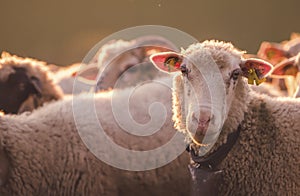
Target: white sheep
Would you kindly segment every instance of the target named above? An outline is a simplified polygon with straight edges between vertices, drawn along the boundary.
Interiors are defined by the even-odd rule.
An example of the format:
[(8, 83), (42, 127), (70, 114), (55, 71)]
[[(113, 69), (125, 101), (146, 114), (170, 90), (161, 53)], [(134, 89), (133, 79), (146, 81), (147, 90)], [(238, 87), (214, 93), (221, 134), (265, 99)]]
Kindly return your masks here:
[(25, 111), (31, 111), (36, 108), (43, 105), (46, 102), (59, 99), (63, 96), (60, 88), (55, 85), (49, 72), (45, 62), (38, 61), (34, 59), (17, 57), (6, 52), (3, 52), (0, 61), (0, 111), (2, 110), (6, 113), (11, 113), (15, 114), (24, 112)]
[[(190, 192), (190, 179), (188, 170), (183, 166), (188, 164), (189, 158), (187, 154), (183, 154), (164, 167), (147, 171), (126, 171), (112, 167), (98, 159), (94, 154), (104, 156), (109, 160), (119, 157), (123, 168), (143, 168), (150, 164), (156, 165), (160, 162), (167, 159), (172, 153), (177, 153), (181, 145), (184, 149), (183, 137), (176, 133), (172, 123), (171, 90), (167, 87), (170, 80), (168, 79), (161, 83), (150, 83), (137, 89), (132, 88), (99, 93), (94, 96), (83, 94), (75, 96), (66, 96), (63, 100), (48, 104), (29, 114), (24, 114), (16, 116), (5, 115), (0, 117), (0, 138), (1, 142), (0, 161), (0, 181), (2, 185), (0, 189), (0, 195), (183, 195)], [(135, 91), (129, 101), (132, 118), (138, 123), (144, 124), (151, 123), (138, 131), (147, 134), (162, 121), (162, 128), (158, 132), (142, 138), (133, 135), (122, 130), (123, 119), (118, 123), (117, 119), (113, 117), (111, 101), (114, 101), (117, 111), (124, 112), (124, 108), (118, 106), (119, 103), (124, 107), (131, 90)], [(162, 151), (148, 156), (138, 164), (124, 154), (116, 154), (111, 147), (104, 145), (107, 141), (112, 140), (120, 146), (137, 151), (156, 149), (165, 144), (175, 135), (179, 135), (179, 145), (172, 146), (167, 152)], [(154, 105), (150, 106), (154, 101), (162, 104), (166, 108), (165, 112)], [(99, 136), (100, 130), (99, 123), (109, 138)], [(87, 148), (81, 139), (88, 143), (97, 144), (92, 148)], [(93, 121), (94, 112), (99, 118)], [(131, 126), (129, 122), (124, 125)], [(95, 108), (90, 109), (95, 103)], [(167, 86), (162, 89), (161, 85)]]
[(292, 32), (290, 40), (281, 42), (282, 43), (277, 43), (263, 42), (260, 47), (258, 53), (257, 52), (258, 57), (266, 60), (272, 63), (275, 67), (274, 72), (269, 76), (276, 80), (280, 79), (284, 79), (287, 92), (288, 96), (295, 97), (298, 93), (298, 88), (300, 76), (297, 76), (297, 62), (295, 62), (295, 58), (300, 52), (300, 38), (299, 34), (293, 33)]
[(280, 78), (284, 78), (288, 87), (289, 94), (293, 97), (300, 97), (300, 92), (299, 88), (300, 84), (300, 53), (299, 51), (298, 55), (282, 61), (275, 66), (273, 71), (272, 72), (272, 76), (275, 77)]
[[(148, 57), (153, 53), (167, 51), (177, 51), (178, 49), (175, 45), (164, 37), (151, 35), (152, 36), (142, 36), (129, 41), (121, 40), (112, 40), (102, 46), (90, 61), (81, 64), (79, 63), (64, 67), (62, 67), (51, 65), (49, 69), (53, 72), (55, 82), (60, 86), (65, 94), (77, 94), (81, 92), (80, 89), (84, 89), (91, 85), (97, 86), (96, 90), (107, 90), (113, 88), (123, 88), (136, 85), (138, 83), (153, 79), (165, 75), (155, 69), (151, 64)], [(74, 81), (79, 79), (81, 87), (77, 87), (78, 91), (74, 91)], [(99, 73), (100, 73), (97, 85), (95, 82)]]
[(130, 41), (118, 40), (113, 40), (107, 44), (101, 47), (101, 48), (95, 56), (96, 58), (91, 62), (97, 63), (100, 67), (101, 74), (98, 81), (97, 88), (100, 90), (106, 90), (112, 88), (123, 88), (136, 85), (137, 84), (149, 80), (160, 77), (165, 77), (166, 75), (156, 70), (154, 66), (149, 61), (149, 56), (154, 53), (168, 51), (178, 51), (179, 49), (171, 42), (165, 38), (160, 36), (154, 35), (149, 36), (142, 36), (137, 38)]
[(219, 169), (223, 171), (221, 183), (219, 185), (219, 195), (297, 195), (300, 191), (300, 171), (299, 166), (300, 158), (299, 154), (300, 144), (300, 99), (285, 98), (273, 98), (252, 91), (244, 78), (248, 77), (249, 83), (253, 82), (251, 78), (255, 72), (257, 77), (254, 81), (260, 83), (271, 70), (271, 65), (261, 60), (255, 59), (242, 59), (242, 52), (236, 49), (232, 44), (215, 41), (206, 41), (202, 43), (197, 43), (190, 46), (180, 54), (176, 53), (166, 53), (156, 54), (151, 57), (152, 61), (161, 71), (182, 71), (174, 79), (173, 90), (173, 119), (178, 130), (186, 134), (192, 144), (197, 159), (204, 159), (219, 149), (227, 140), (230, 133), (236, 134), (240, 132), (235, 144), (220, 164), (212, 164), (215, 162), (209, 162), (205, 165), (199, 165), (209, 170)]

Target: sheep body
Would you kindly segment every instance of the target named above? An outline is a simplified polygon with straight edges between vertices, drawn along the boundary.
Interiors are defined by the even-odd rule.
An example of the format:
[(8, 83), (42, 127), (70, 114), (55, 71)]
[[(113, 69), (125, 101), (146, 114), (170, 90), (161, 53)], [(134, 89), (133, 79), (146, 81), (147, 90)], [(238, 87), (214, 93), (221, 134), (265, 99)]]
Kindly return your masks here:
[[(133, 172), (121, 170), (108, 165), (97, 159), (84, 144), (79, 136), (74, 120), (72, 105), (73, 101), (72, 97), (66, 96), (63, 100), (48, 104), (30, 114), (25, 114), (14, 116), (0, 116), (0, 137), (3, 144), (2, 146), (11, 161), (10, 175), (6, 184), (0, 188), (0, 195), (164, 195), (168, 194), (177, 195), (182, 195), (189, 192), (189, 176), (188, 169), (182, 166), (188, 164), (188, 157), (185, 153), (169, 164), (161, 168), (147, 171)], [(148, 98), (157, 95), (159, 101), (166, 105), (168, 116), (160, 132), (150, 136), (146, 143), (142, 138), (132, 138), (131, 134), (122, 131), (113, 117), (110, 104), (113, 93), (109, 92), (91, 96), (84, 94), (74, 97), (82, 109), (78, 117), (84, 122), (80, 128), (85, 130), (86, 136), (97, 142), (98, 135), (97, 122), (90, 122), (89, 117), (93, 111), (88, 111), (85, 105), (90, 101), (94, 101), (97, 113), (101, 120), (101, 125), (106, 132), (118, 145), (135, 150), (145, 150), (157, 147), (168, 141), (175, 131), (172, 127), (171, 114), (171, 93), (166, 89), (152, 87), (150, 92), (148, 87), (137, 94), (133, 103), (141, 103), (133, 105), (132, 115), (140, 123), (148, 121), (147, 108), (152, 100)], [(97, 151), (113, 158), (113, 154), (101, 148)], [(120, 93), (120, 99), (124, 101), (121, 95), (126, 95), (126, 89)], [(124, 164), (131, 164), (131, 160), (123, 159)], [(157, 157), (157, 159), (164, 159), (167, 157)]]
[[(220, 166), (224, 171), (224, 183), (221, 185), (219, 193), (224, 195), (241, 194), (251, 194), (272, 195), (277, 194), (282, 195), (287, 194), (296, 195), (299, 191), (299, 185), (300, 173), (298, 164), (299, 160), (300, 136), (300, 122), (296, 119), (300, 119), (300, 101), (283, 98), (271, 98), (267, 96), (261, 95), (251, 92), (249, 98), (242, 99), (239, 101), (247, 101), (246, 110), (240, 114), (245, 117), (241, 122), (236, 119), (231, 119), (226, 122), (225, 126), (231, 127), (222, 131), (220, 141), (231, 131), (236, 129), (237, 122), (240, 122), (243, 128), (237, 143)], [(232, 108), (231, 112), (237, 112), (242, 109)]]
[(252, 90), (253, 90), (259, 93), (269, 95), (267, 96), (276, 97), (286, 97), (287, 95), (287, 93), (283, 91), (280, 90), (276, 85), (269, 83), (263, 83), (258, 86), (251, 86)]

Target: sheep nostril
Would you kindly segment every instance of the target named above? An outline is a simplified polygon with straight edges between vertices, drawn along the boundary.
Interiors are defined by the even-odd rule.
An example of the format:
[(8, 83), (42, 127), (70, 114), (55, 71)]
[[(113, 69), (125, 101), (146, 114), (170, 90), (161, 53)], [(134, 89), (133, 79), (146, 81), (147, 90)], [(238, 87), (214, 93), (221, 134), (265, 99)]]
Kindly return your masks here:
[(200, 127), (204, 127), (208, 125), (211, 119), (210, 118), (208, 119), (203, 119), (199, 120), (198, 126)]

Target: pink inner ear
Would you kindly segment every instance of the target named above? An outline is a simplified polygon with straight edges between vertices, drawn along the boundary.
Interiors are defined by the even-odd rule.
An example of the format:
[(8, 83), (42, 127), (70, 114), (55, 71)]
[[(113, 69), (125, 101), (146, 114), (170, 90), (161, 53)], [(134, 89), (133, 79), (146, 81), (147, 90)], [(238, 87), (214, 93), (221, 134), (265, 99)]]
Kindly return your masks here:
[[(170, 72), (174, 72), (179, 70), (182, 59), (182, 58), (179, 54), (172, 52), (161, 52), (163, 53), (159, 53), (151, 55), (150, 58), (151, 62), (159, 69), (162, 71), (170, 73)], [(176, 60), (169, 63), (168, 63), (169, 61), (167, 60), (171, 59), (172, 58), (176, 59)]]
[(299, 71), (300, 71), (296, 65), (295, 64), (295, 57), (291, 57), (293, 58), (288, 59), (284, 61), (283, 61), (275, 66), (273, 72), (272, 71), (272, 76), (277, 76), (281, 77), (288, 76), (296, 76)]
[(272, 64), (269, 63), (263, 60), (252, 58), (245, 60), (245, 62), (243, 68), (243, 70), (247, 70), (247, 71), (254, 68), (257, 73), (257, 75), (260, 79), (266, 77), (271, 71), (273, 67)]

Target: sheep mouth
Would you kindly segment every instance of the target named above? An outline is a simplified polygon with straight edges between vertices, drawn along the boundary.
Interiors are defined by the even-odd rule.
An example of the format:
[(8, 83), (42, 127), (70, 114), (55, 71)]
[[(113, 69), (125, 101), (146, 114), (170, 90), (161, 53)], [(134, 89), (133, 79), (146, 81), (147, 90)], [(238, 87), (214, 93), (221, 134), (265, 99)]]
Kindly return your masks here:
[(194, 131), (195, 134), (192, 134), (192, 132), (188, 131), (189, 138), (191, 139), (191, 144), (198, 149), (199, 148), (207, 146), (205, 147), (208, 147), (209, 146), (216, 141), (216, 137), (219, 135), (218, 132), (206, 129), (205, 130), (201, 129), (197, 129), (195, 133)]

